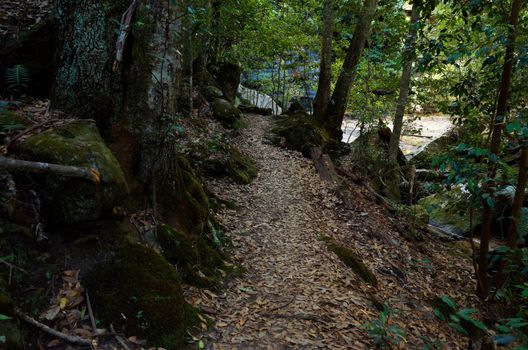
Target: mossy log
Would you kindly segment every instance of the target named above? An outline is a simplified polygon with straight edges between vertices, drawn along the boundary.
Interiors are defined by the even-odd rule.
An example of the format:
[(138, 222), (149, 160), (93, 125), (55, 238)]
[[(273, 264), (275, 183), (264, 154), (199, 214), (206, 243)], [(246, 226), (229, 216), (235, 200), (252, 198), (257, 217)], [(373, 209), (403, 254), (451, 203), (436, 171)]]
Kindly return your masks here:
[(377, 278), (371, 270), (353, 250), (342, 245), (338, 243), (334, 240), (330, 238), (325, 238), (326, 244), (327, 242), (328, 249), (335, 253), (343, 262), (347, 266), (351, 268), (363, 281), (374, 286), (377, 286), (378, 282)]

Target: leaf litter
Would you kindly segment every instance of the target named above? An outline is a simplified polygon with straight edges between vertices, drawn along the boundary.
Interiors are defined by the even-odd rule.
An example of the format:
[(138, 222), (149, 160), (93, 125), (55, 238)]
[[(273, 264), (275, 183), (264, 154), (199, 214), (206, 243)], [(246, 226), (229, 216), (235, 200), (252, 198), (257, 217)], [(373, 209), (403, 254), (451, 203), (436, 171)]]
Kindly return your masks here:
[[(217, 215), (232, 242), (230, 253), (234, 261), (245, 269), (243, 276), (228, 281), (224, 292), (215, 292), (186, 286), (187, 300), (207, 314), (215, 323), (214, 328), (198, 337), (208, 349), (279, 349), (292, 348), (371, 349), (375, 346), (362, 326), (379, 315), (372, 302), (373, 296), (399, 310), (393, 321), (406, 331), (408, 337), (401, 347), (407, 349), (421, 349), (425, 339), (442, 341), (448, 349), (465, 349), (465, 340), (434, 317), (431, 302), (437, 295), (449, 295), (463, 305), (475, 307), (479, 302), (473, 296), (474, 281), (470, 263), (453, 252), (455, 248), (431, 236), (421, 245), (409, 242), (394, 229), (388, 211), (376, 202), (370, 193), (359, 185), (352, 184), (351, 190), (356, 201), (352, 207), (345, 207), (335, 189), (319, 177), (311, 160), (302, 157), (300, 153), (278, 148), (267, 143), (265, 136), (272, 123), (272, 117), (245, 115), (247, 126), (235, 140), (236, 146), (254, 159), (260, 169), (258, 177), (249, 185), (238, 185), (227, 179), (207, 179), (208, 188), (221, 198), (232, 201), (237, 205), (236, 209), (223, 208)], [(374, 273), (379, 281), (377, 288), (364, 283), (328, 249), (321, 237), (328, 237), (354, 250)]]

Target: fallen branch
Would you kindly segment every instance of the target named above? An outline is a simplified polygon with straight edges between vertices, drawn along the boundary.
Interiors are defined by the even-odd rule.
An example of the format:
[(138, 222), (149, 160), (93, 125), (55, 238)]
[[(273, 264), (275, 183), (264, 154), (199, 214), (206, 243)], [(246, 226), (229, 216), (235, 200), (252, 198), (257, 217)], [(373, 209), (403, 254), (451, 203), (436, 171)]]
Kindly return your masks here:
[(52, 120), (47, 120), (41, 123), (37, 124), (36, 124), (27, 128), (16, 135), (11, 139), (7, 146), (7, 149), (10, 149), (13, 144), (19, 139), (23, 136), (35, 130), (45, 126), (50, 123), (54, 121)]
[(269, 312), (273, 312), (284, 308), (288, 306), (296, 299), (297, 295), (294, 295), (289, 301), (284, 304), (273, 308), (267, 311)]
[(97, 335), (97, 330), (96, 323), (93, 311), (91, 304), (89, 295), (88, 290), (85, 291), (86, 297), (86, 302), (90, 320), (94, 336), (95, 335)]
[(15, 159), (0, 156), (0, 169), (11, 171), (17, 171), (41, 173), (51, 173), (69, 177), (75, 177), (87, 179), (97, 184), (101, 183), (99, 172), (95, 169), (61, 165), (39, 162), (34, 162)]
[(4, 260), (5, 259), (0, 259), (0, 263), (4, 264), (12, 269), (16, 269), (26, 274), (28, 274), (28, 271), (24, 270), (24, 269), (17, 266)]
[(47, 333), (55, 337), (63, 340), (71, 344), (84, 345), (92, 347), (92, 341), (87, 339), (81, 338), (77, 336), (72, 335), (68, 335), (52, 328), (40, 322), (25, 314), (21, 311), (19, 309), (15, 309), (16, 315), (26, 322)]
[(286, 314), (266, 313), (260, 314), (265, 317), (276, 318), (291, 319), (295, 319), (311, 321), (323, 323), (327, 322), (316, 315), (310, 314), (301, 313), (293, 314)]
[(125, 350), (130, 350), (130, 349), (127, 344), (124, 340), (123, 338), (118, 335), (117, 334), (114, 328), (113, 324), (111, 324), (110, 327), (111, 332), (115, 334), (114, 335), (115, 338)]

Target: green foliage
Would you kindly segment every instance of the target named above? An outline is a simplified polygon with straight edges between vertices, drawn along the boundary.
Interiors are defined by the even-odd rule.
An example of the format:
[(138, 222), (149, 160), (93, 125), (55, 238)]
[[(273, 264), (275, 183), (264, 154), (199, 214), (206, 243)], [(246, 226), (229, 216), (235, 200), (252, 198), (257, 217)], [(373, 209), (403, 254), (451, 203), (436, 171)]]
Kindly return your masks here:
[(479, 334), (488, 329), (486, 325), (472, 316), (478, 311), (474, 309), (459, 309), (455, 301), (448, 296), (444, 295), (437, 298), (435, 302), (434, 314), (441, 320), (447, 322), (451, 328), (464, 335), (473, 337), (477, 334)]
[(393, 346), (398, 346), (401, 342), (405, 342), (406, 338), (406, 334), (404, 330), (392, 322), (393, 316), (397, 313), (398, 309), (393, 309), (385, 302), (383, 310), (379, 313), (378, 318), (364, 325), (363, 328), (368, 331), (369, 335), (373, 338), (377, 348), (380, 349), (392, 349)]

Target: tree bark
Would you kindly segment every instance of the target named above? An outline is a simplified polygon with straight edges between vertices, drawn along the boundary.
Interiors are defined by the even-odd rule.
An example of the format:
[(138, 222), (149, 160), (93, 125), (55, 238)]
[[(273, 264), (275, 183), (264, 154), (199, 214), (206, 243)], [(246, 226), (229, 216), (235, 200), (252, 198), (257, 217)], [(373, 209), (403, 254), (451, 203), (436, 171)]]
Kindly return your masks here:
[(347, 107), (348, 97), (352, 83), (356, 74), (356, 68), (362, 55), (365, 44), (370, 33), (371, 24), (376, 10), (377, 0), (364, 0), (362, 9), (349, 47), (343, 64), (342, 69), (331, 98), (327, 105), (326, 115), (323, 123), (333, 140), (338, 143), (342, 138), (342, 132), (341, 127), (344, 115)]
[(388, 157), (391, 165), (397, 164), (397, 160), (400, 140), (402, 130), (404, 113), (408, 98), (412, 73), (412, 69), (414, 60), (415, 49), (414, 48), (417, 36), (417, 24), (419, 20), (419, 13), (417, 6), (413, 6), (412, 11), (408, 35), (405, 44), (403, 52), (403, 66), (400, 86), (399, 99), (397, 105), (393, 123), (393, 131), (389, 143)]
[[(518, 25), (521, 6), (521, 0), (514, 0), (512, 4), (510, 15), (508, 23), (510, 28), (508, 39), (505, 50), (505, 58), (500, 86), (499, 87), (499, 95), (497, 103), (496, 113), (493, 119), (493, 126), (489, 150), (492, 155), (498, 155), (501, 143), (503, 129), (508, 106), (509, 91), (512, 73), (515, 47), (516, 33)], [(491, 236), (491, 227), (495, 215), (492, 207), (484, 199), (481, 239), (479, 261), (479, 279), (480, 283), (477, 287), (477, 294), (483, 298), (487, 297), (489, 290), (489, 282), (487, 274), (488, 262), (488, 255)], [(496, 176), (496, 162), (490, 159), (488, 167), (488, 181), (485, 189), (490, 198), (494, 198), (493, 181)]]
[(323, 123), (327, 106), (330, 98), (331, 88), (332, 43), (333, 27), (333, 5), (334, 7), (333, 0), (325, 0), (323, 7), (323, 25), (322, 42), (320, 66), (318, 85), (316, 96), (313, 104), (314, 110), (314, 117), (319, 121)]

